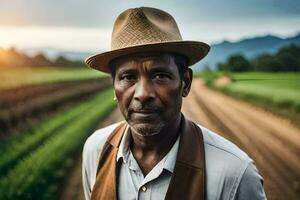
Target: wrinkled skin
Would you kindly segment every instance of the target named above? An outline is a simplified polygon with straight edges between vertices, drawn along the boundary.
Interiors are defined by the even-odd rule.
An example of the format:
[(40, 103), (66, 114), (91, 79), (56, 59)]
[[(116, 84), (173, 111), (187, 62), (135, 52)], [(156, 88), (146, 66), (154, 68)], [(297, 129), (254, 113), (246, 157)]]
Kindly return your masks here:
[(114, 87), (116, 96), (120, 110), (133, 132), (141, 136), (153, 136), (163, 132), (179, 124), (180, 120), (180, 113), (182, 102), (182, 98), (188, 95), (190, 89), (192, 78), (192, 72), (189, 68), (185, 70), (183, 78), (180, 77), (178, 69), (174, 61), (174, 56), (167, 54), (159, 54), (161, 55), (133, 56), (128, 56), (125, 58), (120, 59), (115, 62), (115, 66)]

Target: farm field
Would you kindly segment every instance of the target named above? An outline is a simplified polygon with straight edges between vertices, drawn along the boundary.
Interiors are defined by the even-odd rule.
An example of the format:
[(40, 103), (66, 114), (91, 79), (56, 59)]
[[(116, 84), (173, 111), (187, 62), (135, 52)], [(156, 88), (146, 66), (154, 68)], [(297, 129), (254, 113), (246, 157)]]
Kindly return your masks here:
[(1, 105), (0, 114), (0, 124), (1, 128), (0, 133), (0, 139), (8, 137), (17, 132), (19, 128), (26, 129), (36, 124), (44, 118), (48, 117), (58, 111), (70, 107), (74, 104), (79, 102), (96, 93), (112, 85), (109, 78), (103, 78), (101, 79), (90, 79), (74, 81), (60, 82), (20, 87), (8, 90), (0, 91), (0, 107)]
[(221, 88), (231, 93), (235, 93), (238, 95), (251, 98), (256, 98), (264, 100), (280, 107), (285, 107), (294, 109), (300, 111), (300, 73), (233, 73), (232, 77), (234, 81)]
[(252, 72), (248, 72), (244, 73), (230, 73), (227, 77), (229, 76), (231, 80), (228, 80), (220, 84), (217, 82), (221, 80), (222, 74), (218, 73), (209, 73), (200, 75), (212, 88), (217, 89), (230, 95), (237, 97), (255, 104), (260, 106), (268, 110), (288, 118), (296, 125), (300, 125), (300, 73), (274, 73)]
[[(112, 99), (113, 95), (112, 91), (109, 89), (82, 102), (66, 111), (59, 112), (54, 116), (40, 123), (28, 132), (15, 137), (11, 140), (5, 142), (1, 147), (0, 166), (1, 166), (0, 183), (0, 195), (1, 199), (53, 199), (57, 193), (59, 180), (63, 177), (64, 171), (72, 162), (72, 154), (77, 151), (82, 145), (85, 139), (98, 123), (103, 118), (116, 106)], [(14, 179), (17, 175), (18, 179)]]
[(10, 68), (12, 69), (2, 69), (0, 87), (0, 199), (56, 199), (60, 191), (61, 182), (65, 177), (65, 173), (72, 165), (74, 161), (74, 156), (80, 152), (84, 141), (94, 129), (98, 126), (99, 122), (103, 119), (117, 106), (113, 100), (113, 93), (111, 87), (111, 80), (106, 76), (87, 69), (78, 69), (74, 70), (68, 69), (47, 68), (33, 69), (29, 68), (23, 69)]
[(46, 67), (35, 68), (29, 67), (12, 67), (10, 68), (1, 68), (0, 79), (0, 90), (14, 88), (26, 85), (33, 85), (47, 83), (63, 81), (80, 80), (93, 78), (97, 78), (105, 76), (104, 74), (85, 68), (68, 68)]

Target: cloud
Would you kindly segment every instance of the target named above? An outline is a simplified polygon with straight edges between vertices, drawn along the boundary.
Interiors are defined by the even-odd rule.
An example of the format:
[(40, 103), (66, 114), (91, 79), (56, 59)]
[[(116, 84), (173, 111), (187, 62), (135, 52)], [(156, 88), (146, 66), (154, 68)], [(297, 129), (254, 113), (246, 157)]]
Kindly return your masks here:
[(241, 1), (231, 0), (212, 0), (208, 1), (204, 0), (186, 0), (183, 4), (182, 0), (165, 0), (161, 1), (149, 0), (113, 0), (109, 1), (99, 0), (20, 0), (1, 0), (0, 7), (0, 24), (11, 25), (55, 26), (96, 27), (111, 27), (117, 15), (122, 11), (130, 7), (149, 6), (157, 7), (165, 10), (169, 12), (181, 23), (192, 23), (199, 20), (212, 21), (217, 21), (226, 22), (226, 20), (233, 20), (240, 21), (251, 18), (257, 19), (264, 18), (270, 18), (275, 20), (279, 18), (300, 17), (300, 1), (290, 0), (281, 1), (279, 0), (245, 0)]
[(240, 1), (234, 0), (184, 0), (163, 0), (161, 1), (153, 0), (55, 0), (0, 0), (0, 46), (14, 46), (22, 48), (29, 47), (36, 47), (51, 46), (65, 49), (88, 50), (97, 51), (105, 49), (109, 49), (109, 44), (111, 31), (115, 18), (123, 11), (127, 8), (145, 6), (156, 7), (164, 10), (173, 15), (177, 22), (184, 39), (204, 41), (210, 43), (222, 40), (237, 40), (244, 37), (267, 34), (273, 34), (281, 36), (289, 36), (299, 31), (300, 17), (300, 1), (292, 0), (244, 0)]

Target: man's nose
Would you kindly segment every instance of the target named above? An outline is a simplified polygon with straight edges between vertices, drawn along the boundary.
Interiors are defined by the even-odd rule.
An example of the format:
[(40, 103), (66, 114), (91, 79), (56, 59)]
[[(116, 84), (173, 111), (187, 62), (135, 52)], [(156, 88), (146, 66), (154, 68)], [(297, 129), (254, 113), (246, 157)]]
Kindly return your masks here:
[(142, 102), (148, 101), (150, 99), (154, 99), (155, 97), (155, 90), (152, 81), (146, 78), (141, 78), (138, 82), (136, 86), (134, 95), (134, 99), (139, 101)]

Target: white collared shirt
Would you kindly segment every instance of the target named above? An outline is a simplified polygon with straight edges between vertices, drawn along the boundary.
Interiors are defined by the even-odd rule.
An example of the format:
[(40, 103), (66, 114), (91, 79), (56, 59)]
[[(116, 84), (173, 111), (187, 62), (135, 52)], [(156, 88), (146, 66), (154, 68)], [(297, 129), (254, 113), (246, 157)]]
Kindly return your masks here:
[(133, 155), (130, 149), (130, 144), (131, 136), (128, 126), (121, 141), (117, 156), (117, 161), (119, 165), (118, 188), (118, 200), (132, 200), (136, 199), (147, 200), (151, 200), (164, 199), (174, 170), (179, 144), (180, 137), (178, 137), (176, 141), (170, 150), (164, 158), (144, 177), (143, 173)]

